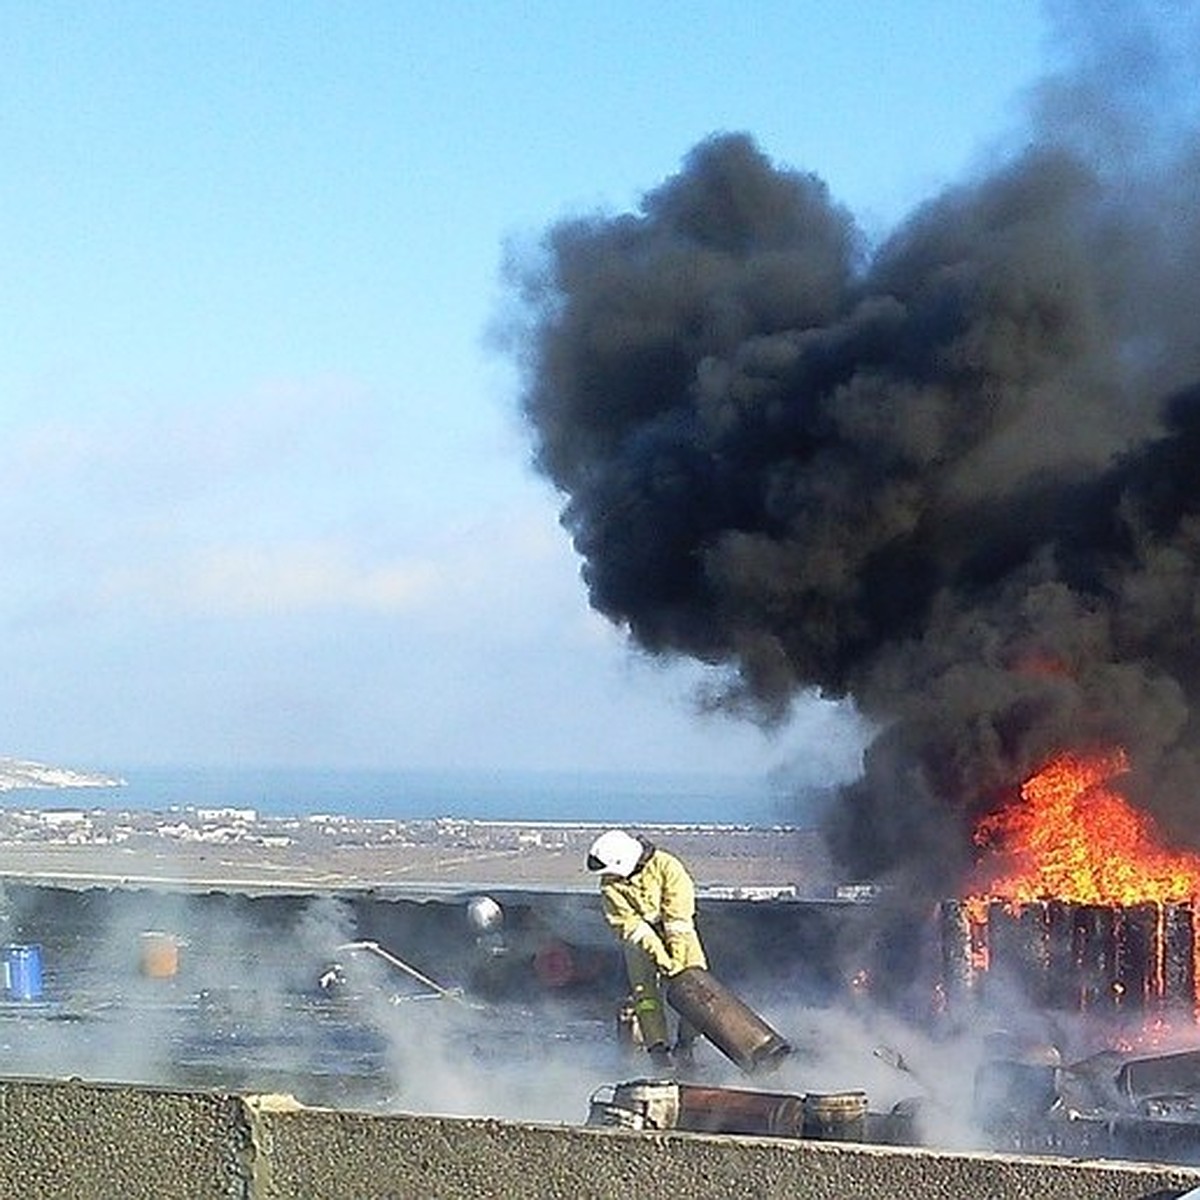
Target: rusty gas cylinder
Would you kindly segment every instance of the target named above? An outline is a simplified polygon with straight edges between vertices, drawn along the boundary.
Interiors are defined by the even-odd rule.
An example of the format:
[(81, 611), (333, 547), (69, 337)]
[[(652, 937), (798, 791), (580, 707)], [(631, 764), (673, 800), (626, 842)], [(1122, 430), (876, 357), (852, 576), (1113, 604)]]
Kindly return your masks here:
[(746, 1073), (752, 1074), (777, 1068), (790, 1052), (791, 1047), (777, 1032), (706, 969), (691, 966), (671, 977), (666, 988), (667, 999), (673, 1008)]
[(678, 1128), (686, 1131), (790, 1137), (802, 1137), (804, 1129), (804, 1098), (798, 1095), (725, 1087), (679, 1084)]

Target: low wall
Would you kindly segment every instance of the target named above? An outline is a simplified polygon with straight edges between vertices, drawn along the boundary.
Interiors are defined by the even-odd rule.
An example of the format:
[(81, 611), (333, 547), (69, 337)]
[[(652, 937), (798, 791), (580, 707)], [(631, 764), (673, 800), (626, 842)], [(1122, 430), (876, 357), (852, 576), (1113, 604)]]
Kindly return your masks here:
[(619, 1198), (632, 1195), (805, 1200), (870, 1200), (899, 1195), (968, 1200), (1173, 1200), (1200, 1184), (1200, 1168), (945, 1153), (792, 1141), (517, 1124), (492, 1120), (373, 1115), (302, 1108), (284, 1098), (169, 1092), (68, 1082), (0, 1081), (0, 1196), (79, 1200), (417, 1200), (516, 1197)]

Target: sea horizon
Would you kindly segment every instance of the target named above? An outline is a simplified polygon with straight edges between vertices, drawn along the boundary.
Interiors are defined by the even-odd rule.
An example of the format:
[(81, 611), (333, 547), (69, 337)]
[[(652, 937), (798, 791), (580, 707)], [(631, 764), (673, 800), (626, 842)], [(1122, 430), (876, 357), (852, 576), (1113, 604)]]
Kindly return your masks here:
[(408, 820), (454, 818), (475, 820), (647, 824), (734, 824), (763, 826), (811, 824), (823, 794), (818, 789), (792, 790), (767, 777), (696, 772), (586, 771), (498, 769), (411, 769), (154, 766), (98, 771), (124, 780), (120, 786), (76, 788), (18, 788), (0, 795), (2, 806), (39, 809), (95, 808), (152, 812), (193, 807), (253, 808), (266, 817), (291, 817), (327, 813), (362, 819)]

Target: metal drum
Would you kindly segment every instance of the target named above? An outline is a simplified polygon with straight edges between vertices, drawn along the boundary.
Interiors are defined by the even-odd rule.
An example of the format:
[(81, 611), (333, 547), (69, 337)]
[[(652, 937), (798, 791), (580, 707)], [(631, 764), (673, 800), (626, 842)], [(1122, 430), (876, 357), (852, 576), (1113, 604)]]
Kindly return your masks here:
[(861, 1141), (865, 1139), (868, 1108), (867, 1094), (861, 1090), (835, 1093), (809, 1093), (804, 1096), (804, 1135), (815, 1139), (830, 1140)]
[(42, 949), (41, 944), (10, 944), (3, 947), (4, 986), (6, 997), (11, 1000), (28, 1001), (40, 998), (43, 990)]

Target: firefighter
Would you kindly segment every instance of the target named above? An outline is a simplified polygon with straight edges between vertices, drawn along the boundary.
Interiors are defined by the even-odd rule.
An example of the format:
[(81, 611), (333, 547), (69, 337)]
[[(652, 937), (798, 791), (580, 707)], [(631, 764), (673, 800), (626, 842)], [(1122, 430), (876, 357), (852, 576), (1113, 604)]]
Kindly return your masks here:
[(644, 839), (622, 830), (609, 830), (594, 839), (587, 857), (587, 869), (600, 873), (600, 887), (604, 917), (621, 941), (639, 1030), (644, 1044), (657, 1067), (689, 1062), (697, 1032), (688, 1022), (680, 1020), (674, 1052), (670, 1048), (668, 1022), (663, 996), (662, 981), (689, 967), (707, 967), (706, 956), (695, 926), (695, 887), (689, 873), (678, 858)]

